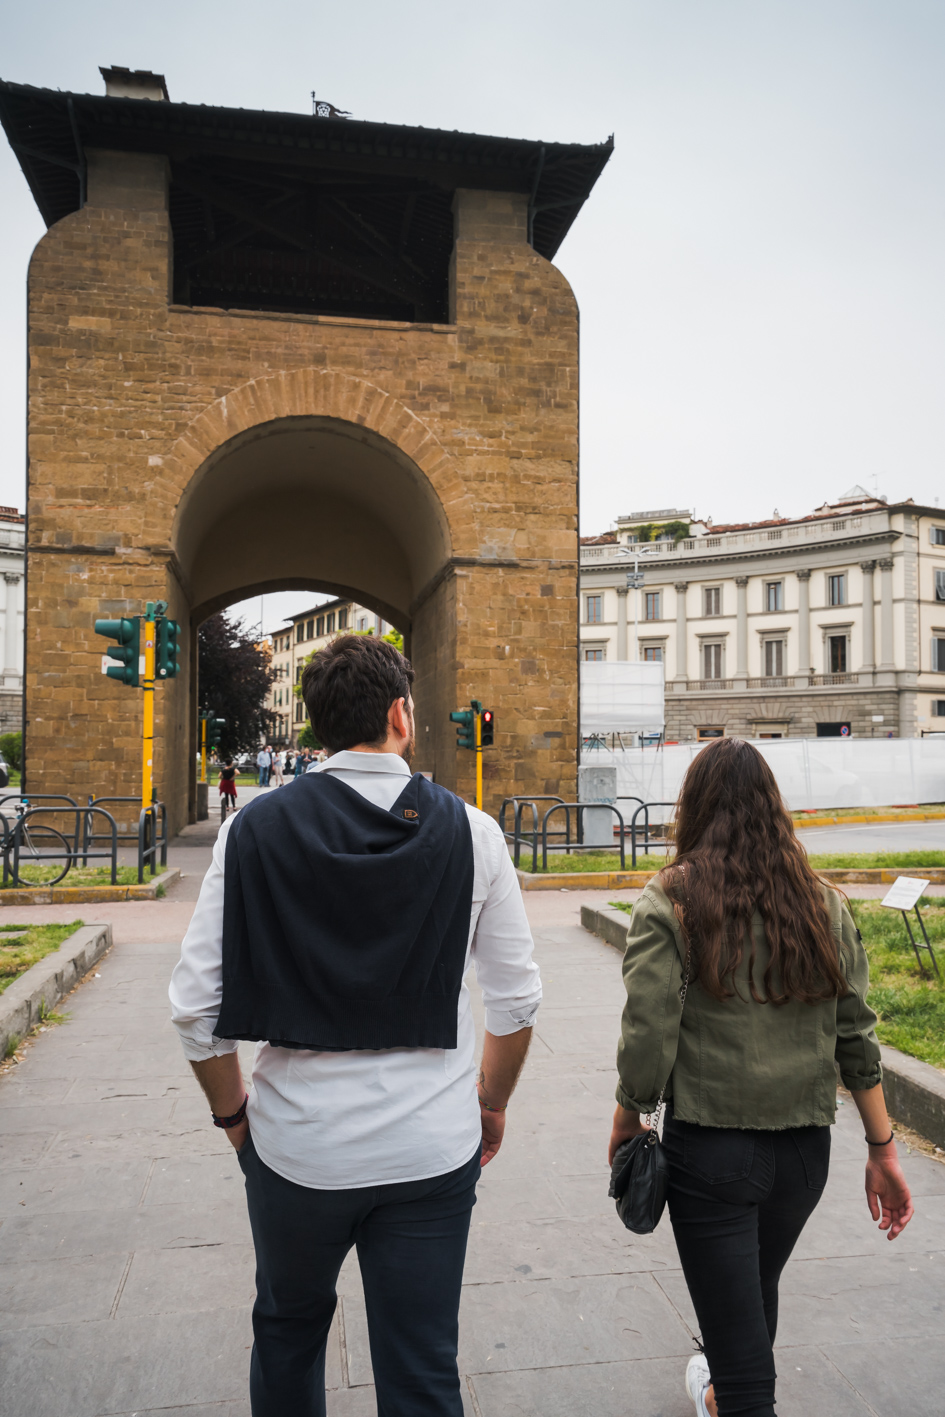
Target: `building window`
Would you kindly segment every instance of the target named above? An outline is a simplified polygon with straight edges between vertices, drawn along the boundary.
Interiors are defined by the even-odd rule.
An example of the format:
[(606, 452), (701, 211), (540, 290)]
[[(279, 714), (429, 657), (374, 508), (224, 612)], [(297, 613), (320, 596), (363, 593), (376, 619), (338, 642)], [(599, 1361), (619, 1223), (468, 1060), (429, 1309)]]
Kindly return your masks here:
[(644, 646), (642, 656), (644, 662), (650, 662), (661, 663), (663, 660), (663, 650), (662, 646)]
[(647, 592), (645, 595), (645, 620), (650, 621), (658, 621), (661, 617), (661, 592)]
[(348, 621), (348, 609), (346, 607), (339, 610), (338, 615), (338, 627), (339, 631), (347, 629)]
[(584, 660), (590, 662), (602, 662), (604, 658), (604, 650), (601, 648), (589, 648), (584, 651)]
[(311, 619), (307, 621), (305, 639), (310, 640), (314, 637), (314, 620)]
[(725, 732), (724, 727), (697, 727), (697, 741), (704, 741), (722, 738), (725, 736)]
[(296, 643), (301, 643), (304, 637), (304, 626), (302, 622), (299, 622), (296, 626)]
[(931, 715), (936, 716), (945, 717), (945, 699), (935, 699), (931, 701)]
[(765, 611), (781, 611), (783, 607), (783, 583), (779, 581), (765, 582)]
[(296, 683), (300, 683), (304, 666), (301, 664), (296, 665)]
[(325, 617), (320, 615), (317, 619), (316, 632), (316, 637), (321, 638), (324, 634), (324, 629)]
[(932, 639), (932, 671), (945, 672), (945, 638), (937, 636)]
[(586, 596), (586, 623), (595, 624), (602, 622), (602, 595), (598, 594)]
[(331, 611), (325, 618), (325, 630), (326, 634), (330, 634), (334, 633), (335, 623), (335, 613)]
[(945, 570), (937, 569), (935, 572), (935, 598), (937, 602), (945, 601)]
[(367, 629), (367, 616), (359, 616), (357, 623), (357, 628), (359, 632), (364, 633)]
[(841, 606), (846, 604), (845, 583), (845, 574), (838, 574), (828, 576), (828, 605), (833, 606)]
[(766, 677), (781, 677), (784, 672), (784, 639), (774, 639), (764, 642), (764, 673)]
[(931, 542), (935, 545), (945, 545), (945, 527), (935, 526), (931, 528)]
[(721, 587), (717, 586), (704, 588), (704, 614), (708, 617), (721, 615)]
[(848, 641), (846, 635), (832, 635), (827, 638), (828, 658), (828, 672), (832, 674), (846, 673), (848, 657), (847, 652)]
[(717, 680), (722, 678), (722, 643), (717, 643), (703, 644), (703, 678), (707, 680)]

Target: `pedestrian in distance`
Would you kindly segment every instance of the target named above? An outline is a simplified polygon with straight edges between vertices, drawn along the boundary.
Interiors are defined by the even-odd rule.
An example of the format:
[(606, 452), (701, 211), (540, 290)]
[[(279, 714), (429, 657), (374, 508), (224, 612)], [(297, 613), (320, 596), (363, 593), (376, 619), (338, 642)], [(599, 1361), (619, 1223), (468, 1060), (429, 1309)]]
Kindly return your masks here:
[(860, 1114), (865, 1133), (867, 1205), (890, 1241), (900, 1234), (914, 1212), (885, 1106), (875, 1015), (866, 1003), (869, 963), (846, 900), (814, 875), (766, 760), (749, 742), (724, 737), (701, 750), (688, 769), (675, 812), (675, 859), (645, 889), (633, 909), (623, 970), (627, 994), (618, 1059), (619, 1081), (610, 1152), (645, 1129), (640, 1114), (652, 1114), (665, 1087), (666, 1108), (662, 1150), (668, 1166), (667, 1204), (683, 1271), (701, 1330), (701, 1353), (690, 1359), (685, 1385), (700, 1417), (774, 1417), (779, 1275), (825, 1188), (836, 1103), (835, 1062)]
[(237, 796), (236, 781), (237, 771), (232, 759), (228, 757), (220, 769), (219, 790), (220, 797), (221, 821), (225, 820), (229, 812), (237, 810)]
[[(356, 1247), (363, 1282), (378, 1410), (385, 1417), (463, 1417), (457, 1361), (458, 1312), (468, 1230), (478, 1177), (502, 1147), (508, 1103), (525, 1059), (542, 991), (519, 887), (503, 835), (494, 821), (408, 766), (414, 749), (413, 667), (393, 646), (375, 637), (336, 637), (306, 664), (301, 686), (312, 725), (329, 756), (278, 793), (259, 796), (223, 824), (170, 987), (172, 1017), (217, 1125), (225, 1129), (243, 1172), (258, 1269), (250, 1385), (252, 1417), (325, 1417), (325, 1347), (336, 1304), (336, 1281), (346, 1254)], [(478, 1074), (470, 996), (463, 979), (472, 962), (485, 1002), (485, 1034)], [(239, 1039), (257, 1042), (247, 1095), (236, 1050)]]
[(267, 746), (263, 745), (260, 749), (257, 755), (256, 760), (258, 771), (258, 786), (263, 787), (268, 787), (269, 783), (269, 776), (272, 759), (271, 752)]
[(284, 759), (283, 770), (286, 777), (294, 776), (294, 769), (293, 771), (294, 760), (293, 753), (291, 748), (286, 750)]
[(306, 771), (309, 760), (309, 756), (307, 750), (303, 750), (296, 756), (293, 774), (295, 778), (299, 777)]
[(271, 755), (271, 781), (278, 787), (284, 786), (284, 778), (282, 764), (282, 756), (279, 750), (273, 749)]

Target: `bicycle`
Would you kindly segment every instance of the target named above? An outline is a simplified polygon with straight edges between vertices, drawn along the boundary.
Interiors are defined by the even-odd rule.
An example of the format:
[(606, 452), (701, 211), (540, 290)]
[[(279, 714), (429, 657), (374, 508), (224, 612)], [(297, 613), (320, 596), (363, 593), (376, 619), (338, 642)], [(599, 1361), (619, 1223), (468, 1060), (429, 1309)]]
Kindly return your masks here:
[[(32, 888), (57, 885), (71, 869), (74, 854), (72, 846), (63, 833), (44, 823), (29, 823), (30, 802), (26, 797), (15, 803), (16, 822), (9, 827), (3, 817), (4, 830), (0, 844), (4, 865), (4, 880), (12, 876), (14, 886)], [(54, 863), (64, 858), (64, 865), (56, 875)]]

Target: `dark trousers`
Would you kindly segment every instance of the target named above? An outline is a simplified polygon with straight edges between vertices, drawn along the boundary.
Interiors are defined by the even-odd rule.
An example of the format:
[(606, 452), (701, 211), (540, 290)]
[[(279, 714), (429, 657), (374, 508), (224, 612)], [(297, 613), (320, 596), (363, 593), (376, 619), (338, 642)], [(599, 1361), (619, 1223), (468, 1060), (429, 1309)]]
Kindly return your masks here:
[(776, 1371), (772, 1351), (777, 1329), (779, 1277), (804, 1226), (819, 1201), (828, 1176), (830, 1127), (812, 1127), (773, 1132), (708, 1128), (682, 1122), (668, 1114), (664, 1131), (664, 1145), (668, 1163), (668, 1204), (680, 1260), (701, 1330), (703, 1347), (712, 1378), (720, 1417), (774, 1417)]
[(346, 1254), (356, 1246), (362, 1276), (379, 1417), (463, 1417), (457, 1363), (458, 1311), (470, 1216), (480, 1171), (479, 1151), (458, 1170), (431, 1179), (350, 1190), (318, 1190), (300, 1186), (277, 1175), (261, 1161), (250, 1139), (240, 1151), (257, 1262), (250, 1385), (252, 1417), (325, 1417), (325, 1358), (327, 1337), (336, 1306), (336, 1279)]

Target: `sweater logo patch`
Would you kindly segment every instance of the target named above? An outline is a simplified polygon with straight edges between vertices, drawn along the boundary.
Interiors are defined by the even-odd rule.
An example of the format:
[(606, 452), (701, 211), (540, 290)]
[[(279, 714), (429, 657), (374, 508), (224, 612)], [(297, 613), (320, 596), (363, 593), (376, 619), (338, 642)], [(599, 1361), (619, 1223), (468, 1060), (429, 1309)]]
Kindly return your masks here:
[(418, 819), (418, 812), (412, 809), (403, 809), (403, 816), (408, 819)]

